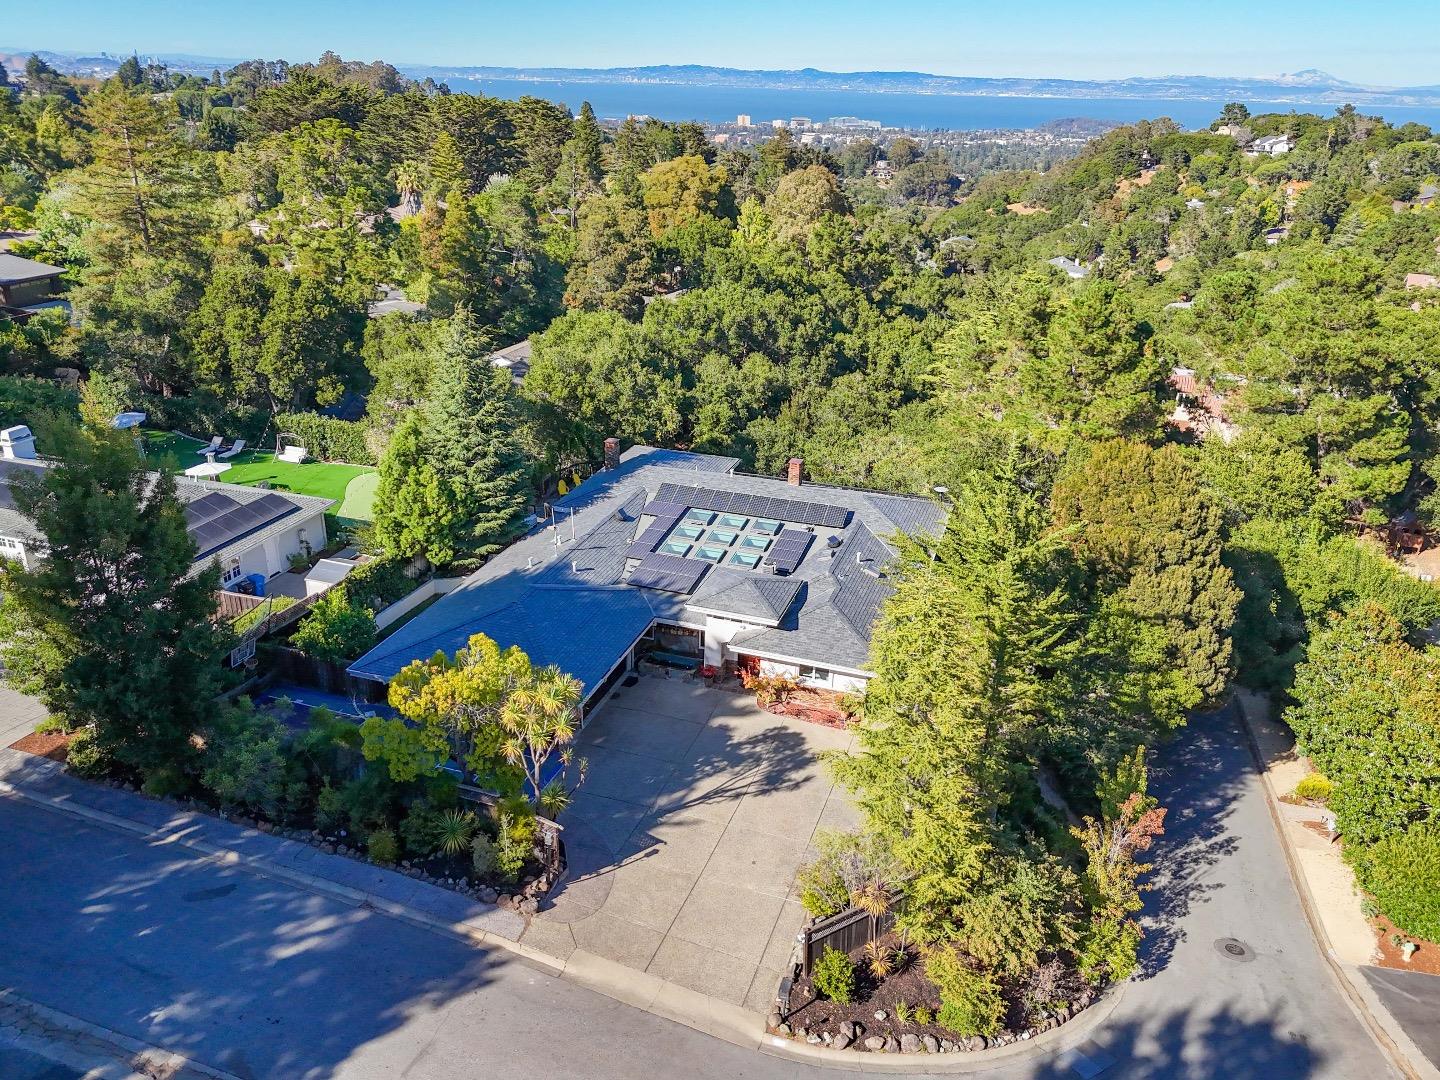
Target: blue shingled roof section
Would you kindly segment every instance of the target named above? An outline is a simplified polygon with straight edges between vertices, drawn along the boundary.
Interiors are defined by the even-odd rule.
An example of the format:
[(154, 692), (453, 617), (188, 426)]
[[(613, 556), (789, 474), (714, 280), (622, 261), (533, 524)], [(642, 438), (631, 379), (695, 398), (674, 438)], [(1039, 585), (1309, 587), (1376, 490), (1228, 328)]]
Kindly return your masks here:
[(791, 577), (769, 577), (750, 572), (736, 572), (725, 570), (717, 570), (712, 572), (694, 596), (690, 598), (689, 606), (707, 611), (722, 612), (750, 618), (778, 622), (782, 620), (793, 603), (803, 583), (800, 579)]

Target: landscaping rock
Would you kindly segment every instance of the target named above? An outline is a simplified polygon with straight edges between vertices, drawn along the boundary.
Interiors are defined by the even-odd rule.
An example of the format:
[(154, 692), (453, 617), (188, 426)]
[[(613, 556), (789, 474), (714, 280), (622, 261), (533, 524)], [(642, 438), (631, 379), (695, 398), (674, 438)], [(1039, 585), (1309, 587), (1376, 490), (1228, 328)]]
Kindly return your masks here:
[(900, 1037), (899, 1044), (899, 1049), (901, 1053), (912, 1054), (920, 1052), (921, 1046), (921, 1042), (919, 1036), (914, 1033), (907, 1033)]
[(828, 1045), (833, 1042), (834, 1036), (829, 1032), (821, 1032), (820, 1037), (822, 1042)]
[(883, 1021), (888, 1018), (888, 1013), (884, 1010), (877, 1010), (873, 1015), (876, 1020)]
[(958, 1046), (953, 1040), (945, 1039), (940, 1041), (941, 1052), (949, 1053), (954, 1052), (960, 1048)]
[(987, 1045), (987, 1040), (982, 1036), (976, 1035), (962, 1040), (961, 1045), (966, 1052), (974, 1052), (986, 1049)]
[(870, 1036), (863, 1041), (867, 1049), (876, 1052), (884, 1050), (886, 1039), (879, 1036)]
[(818, 1035), (812, 1033), (806, 1036), (806, 1043), (813, 1045), (818, 1045), (823, 1042), (822, 1038)]
[(538, 911), (539, 903), (534, 897), (527, 897), (518, 904), (519, 911), (523, 914), (534, 916)]
[(508, 894), (500, 894), (497, 900), (498, 907), (509, 909), (513, 904), (513, 897)]
[(783, 1022), (776, 1026), (775, 1030), (778, 1035), (789, 1037), (792, 1033), (791, 1026)]
[(494, 904), (498, 898), (498, 894), (496, 890), (487, 886), (483, 886), (477, 890), (478, 897), (484, 902)]
[(885, 1038), (883, 1048), (886, 1053), (898, 1053), (900, 1050), (900, 1042), (892, 1035)]
[(859, 1028), (857, 1024), (851, 1021), (845, 1021), (840, 1024), (838, 1033), (853, 1042), (859, 1033)]
[(773, 1011), (768, 1014), (766, 1021), (767, 1028), (772, 1030), (777, 1028), (781, 1024), (783, 1019), (781, 1015), (778, 1011)]
[(832, 1048), (838, 1050), (845, 1050), (849, 1048), (854, 1040), (843, 1034), (841, 1034), (834, 1037), (831, 1044)]
[(940, 1052), (941, 1048), (939, 1040), (934, 1035), (926, 1034), (921, 1037), (920, 1041), (926, 1053), (936, 1054)]

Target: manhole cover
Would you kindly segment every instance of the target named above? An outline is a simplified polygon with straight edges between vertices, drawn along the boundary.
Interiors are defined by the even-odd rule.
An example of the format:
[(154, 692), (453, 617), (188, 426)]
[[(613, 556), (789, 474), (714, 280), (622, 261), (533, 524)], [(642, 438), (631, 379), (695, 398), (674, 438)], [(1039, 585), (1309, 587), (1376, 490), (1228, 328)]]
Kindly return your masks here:
[(1233, 938), (1221, 938), (1214, 943), (1217, 951), (1225, 958), (1239, 962), (1248, 962), (1254, 959), (1254, 953), (1245, 943)]

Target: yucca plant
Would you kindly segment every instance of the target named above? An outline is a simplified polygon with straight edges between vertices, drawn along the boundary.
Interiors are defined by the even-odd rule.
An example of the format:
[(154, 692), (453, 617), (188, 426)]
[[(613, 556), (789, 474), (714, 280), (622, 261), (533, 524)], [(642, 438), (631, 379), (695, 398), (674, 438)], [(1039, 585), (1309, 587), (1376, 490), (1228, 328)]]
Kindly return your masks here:
[(893, 1011), (895, 1019), (899, 1025), (903, 1026), (907, 1025), (911, 1022), (912, 1016), (911, 1010), (905, 1001), (899, 1000), (895, 1003)]
[(445, 855), (457, 855), (467, 851), (479, 824), (474, 814), (466, 810), (456, 808), (441, 812), (435, 822), (435, 835), (438, 847)]

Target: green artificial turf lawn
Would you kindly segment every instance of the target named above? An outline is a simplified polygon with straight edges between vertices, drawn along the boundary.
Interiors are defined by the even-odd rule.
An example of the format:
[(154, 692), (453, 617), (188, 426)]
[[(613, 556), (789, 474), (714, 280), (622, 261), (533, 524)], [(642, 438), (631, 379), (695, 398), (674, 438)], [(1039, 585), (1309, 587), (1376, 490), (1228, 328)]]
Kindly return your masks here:
[[(372, 467), (318, 462), (299, 464), (277, 461), (272, 451), (247, 450), (228, 460), (233, 467), (218, 478), (223, 482), (251, 486), (267, 480), (273, 486), (299, 494), (331, 499), (337, 503), (329, 512), (343, 518), (366, 521), (372, 520), (374, 491), (378, 481), (378, 471)], [(203, 460), (197, 451), (204, 443), (166, 432), (146, 432), (146, 452), (158, 463), (168, 457), (177, 464), (179, 472)]]

